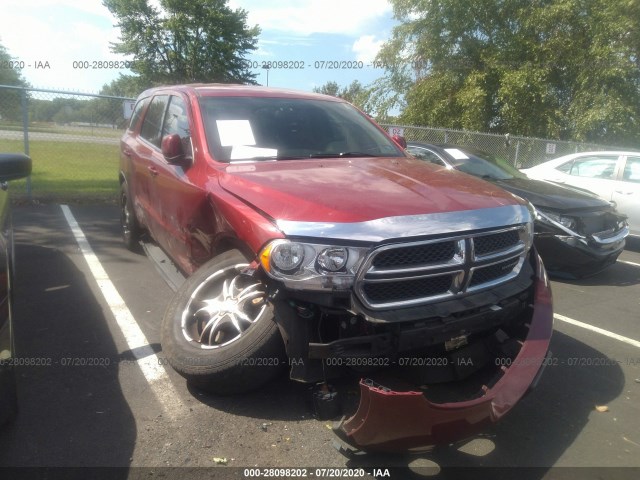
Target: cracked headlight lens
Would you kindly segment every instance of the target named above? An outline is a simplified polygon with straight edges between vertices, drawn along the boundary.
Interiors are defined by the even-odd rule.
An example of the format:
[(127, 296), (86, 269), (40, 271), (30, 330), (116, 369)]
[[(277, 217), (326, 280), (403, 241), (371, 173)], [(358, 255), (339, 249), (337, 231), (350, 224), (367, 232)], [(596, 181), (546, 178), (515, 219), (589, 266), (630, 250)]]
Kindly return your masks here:
[(553, 212), (546, 210), (542, 210), (538, 208), (536, 211), (537, 213), (536, 217), (537, 219), (547, 223), (554, 222), (561, 225), (570, 230), (575, 230), (577, 223), (575, 219), (571, 217), (565, 216), (558, 213)]
[(318, 263), (324, 270), (332, 272), (340, 271), (346, 265), (348, 258), (348, 249), (343, 247), (329, 247), (331, 248), (324, 249), (317, 258)]
[(324, 289), (347, 289), (352, 286), (359, 267), (368, 252), (368, 248), (316, 244), (291, 241), (286, 239), (280, 239), (269, 242), (262, 250), (259, 256), (261, 264), (267, 274), (273, 278), (283, 281), (290, 288), (323, 290)]

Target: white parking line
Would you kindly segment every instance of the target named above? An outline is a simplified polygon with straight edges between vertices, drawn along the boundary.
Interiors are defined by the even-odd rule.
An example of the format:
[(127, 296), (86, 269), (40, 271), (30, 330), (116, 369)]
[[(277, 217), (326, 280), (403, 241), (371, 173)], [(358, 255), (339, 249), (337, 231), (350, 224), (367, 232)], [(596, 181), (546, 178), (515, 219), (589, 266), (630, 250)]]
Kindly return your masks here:
[(640, 263), (638, 263), (622, 260), (618, 259), (617, 262), (633, 266), (640, 267)]
[(635, 340), (603, 329), (598, 327), (593, 326), (589, 324), (581, 322), (559, 314), (554, 314), (554, 319), (558, 320), (583, 328), (620, 341), (636, 347), (640, 348), (640, 341)]
[(165, 370), (133, 316), (107, 274), (67, 205), (60, 205), (66, 219), (94, 278), (113, 314), (118, 325), (124, 336), (128, 346), (135, 358), (152, 391), (156, 396), (164, 411), (164, 417), (173, 420), (178, 418), (178, 409), (183, 406)]

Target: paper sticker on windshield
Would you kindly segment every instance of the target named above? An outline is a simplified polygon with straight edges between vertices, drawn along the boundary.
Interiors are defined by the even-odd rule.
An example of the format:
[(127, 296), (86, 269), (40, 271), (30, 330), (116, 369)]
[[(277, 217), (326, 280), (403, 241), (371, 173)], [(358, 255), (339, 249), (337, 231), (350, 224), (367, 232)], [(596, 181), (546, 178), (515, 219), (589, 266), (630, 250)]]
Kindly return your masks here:
[(255, 141), (249, 120), (216, 120), (221, 146), (250, 145), (255, 145)]
[(277, 149), (255, 147), (243, 145), (234, 145), (231, 152), (230, 159), (232, 160), (245, 159), (249, 159), (259, 157), (268, 157), (277, 156)]
[(453, 157), (453, 158), (458, 160), (469, 159), (469, 158), (465, 153), (458, 149), (454, 148), (449, 148), (444, 150)]

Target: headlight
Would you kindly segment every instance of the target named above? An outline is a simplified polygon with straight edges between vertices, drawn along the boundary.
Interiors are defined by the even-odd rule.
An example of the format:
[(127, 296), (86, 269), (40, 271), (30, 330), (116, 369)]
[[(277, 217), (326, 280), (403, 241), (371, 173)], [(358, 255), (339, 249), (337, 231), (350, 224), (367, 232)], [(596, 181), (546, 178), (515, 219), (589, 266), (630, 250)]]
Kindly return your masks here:
[(541, 221), (548, 223), (552, 223), (558, 224), (570, 230), (574, 231), (577, 225), (576, 219), (553, 212), (546, 210), (542, 210), (538, 208), (536, 218)]
[(283, 272), (293, 272), (300, 266), (304, 259), (304, 246), (297, 243), (280, 243), (275, 245), (271, 253), (271, 262), (274, 267)]
[(323, 290), (324, 289), (349, 289), (352, 285), (358, 269), (369, 249), (361, 247), (349, 247), (296, 242), (284, 239), (271, 241), (260, 253), (260, 260), (264, 269), (269, 276), (282, 281), (290, 288)]
[(318, 263), (322, 269), (331, 272), (341, 271), (346, 264), (348, 259), (348, 249), (343, 247), (329, 247), (331, 248), (324, 249), (317, 258)]

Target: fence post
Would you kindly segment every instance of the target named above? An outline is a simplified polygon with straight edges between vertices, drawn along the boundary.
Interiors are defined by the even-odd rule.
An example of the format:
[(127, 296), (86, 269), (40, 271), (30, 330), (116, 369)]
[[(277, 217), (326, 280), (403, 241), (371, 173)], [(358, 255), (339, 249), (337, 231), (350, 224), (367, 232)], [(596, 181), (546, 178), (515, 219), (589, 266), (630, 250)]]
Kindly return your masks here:
[(447, 144), (448, 142), (448, 132), (446, 129), (444, 132), (444, 143)]
[[(27, 94), (27, 90), (23, 87), (21, 98), (22, 119), (23, 127), (24, 151), (26, 155), (30, 156), (29, 144), (28, 123), (29, 125), (28, 111)], [(32, 200), (31, 179), (31, 175), (29, 175), (26, 180), (26, 184), (27, 196), (30, 202)]]
[(520, 168), (518, 167), (519, 153), (520, 141), (518, 140), (516, 144), (515, 154), (514, 165), (515, 168)]

